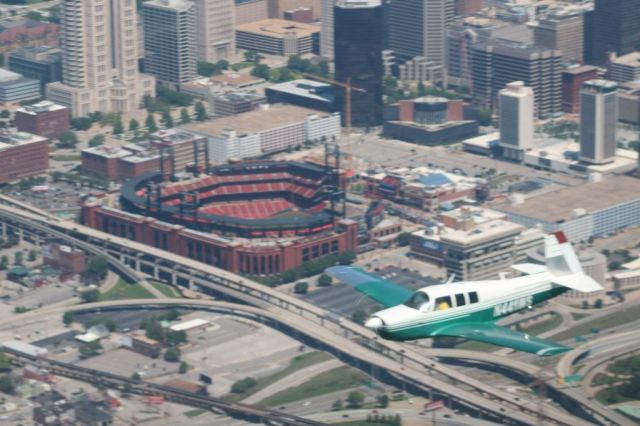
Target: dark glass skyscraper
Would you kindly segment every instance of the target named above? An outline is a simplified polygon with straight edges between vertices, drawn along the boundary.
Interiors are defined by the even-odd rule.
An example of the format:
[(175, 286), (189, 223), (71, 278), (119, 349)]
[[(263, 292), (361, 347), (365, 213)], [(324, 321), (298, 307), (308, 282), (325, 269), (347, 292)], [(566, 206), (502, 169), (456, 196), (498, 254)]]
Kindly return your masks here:
[[(349, 78), (352, 85), (367, 92), (352, 91), (352, 126), (372, 126), (381, 124), (383, 116), (383, 106), (382, 91), (384, 71), (382, 59), (382, 51), (384, 47), (384, 14), (381, 0), (337, 0), (334, 12), (334, 48), (336, 81), (346, 83)], [(336, 101), (344, 117), (346, 117), (345, 89), (337, 88), (336, 93)]]
[(605, 63), (608, 53), (615, 52), (620, 56), (640, 49), (640, 0), (595, 0), (595, 5), (592, 22), (592, 35), (593, 51), (592, 60), (596, 65)]

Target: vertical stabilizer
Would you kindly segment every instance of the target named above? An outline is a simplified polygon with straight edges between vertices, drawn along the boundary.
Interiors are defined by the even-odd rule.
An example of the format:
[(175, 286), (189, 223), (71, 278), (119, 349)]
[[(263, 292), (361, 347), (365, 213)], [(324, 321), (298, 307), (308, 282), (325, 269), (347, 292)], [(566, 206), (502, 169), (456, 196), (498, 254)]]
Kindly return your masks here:
[(545, 255), (547, 268), (552, 277), (552, 283), (583, 292), (591, 292), (603, 289), (595, 280), (584, 273), (576, 254), (563, 232), (559, 231), (545, 237)]

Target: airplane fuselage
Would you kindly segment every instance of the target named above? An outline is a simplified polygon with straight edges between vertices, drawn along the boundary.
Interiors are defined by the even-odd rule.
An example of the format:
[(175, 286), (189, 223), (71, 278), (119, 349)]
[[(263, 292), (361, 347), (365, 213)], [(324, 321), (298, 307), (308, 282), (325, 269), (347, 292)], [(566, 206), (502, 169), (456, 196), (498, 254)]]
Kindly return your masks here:
[(378, 334), (385, 339), (401, 341), (447, 335), (447, 327), (454, 324), (492, 322), (557, 296), (569, 290), (565, 287), (554, 285), (548, 272), (523, 277), (468, 283), (454, 283), (431, 286), (418, 290), (428, 295), (430, 304), (425, 310), (417, 306), (399, 305), (374, 313), (371, 319), (378, 318), (380, 325), (375, 328)]

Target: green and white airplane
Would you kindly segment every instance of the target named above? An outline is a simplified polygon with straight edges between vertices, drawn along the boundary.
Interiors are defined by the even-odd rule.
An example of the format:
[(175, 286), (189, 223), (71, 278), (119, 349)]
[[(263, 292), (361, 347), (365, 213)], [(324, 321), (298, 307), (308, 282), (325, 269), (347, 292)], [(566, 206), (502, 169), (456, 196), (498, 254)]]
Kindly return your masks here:
[(542, 339), (496, 325), (497, 320), (557, 296), (569, 290), (591, 292), (603, 289), (598, 283), (584, 273), (572, 247), (561, 231), (545, 236), (545, 251), (546, 265), (526, 263), (511, 267), (525, 275), (514, 278), (467, 282), (452, 282), (451, 278), (447, 283), (425, 287), (414, 292), (373, 274), (352, 266), (336, 266), (328, 268), (326, 272), (338, 280), (346, 283), (388, 308), (374, 313), (365, 323), (366, 327), (374, 330), (385, 339), (402, 341), (441, 336), (459, 337), (511, 348), (544, 356), (555, 355), (572, 349), (553, 341)]

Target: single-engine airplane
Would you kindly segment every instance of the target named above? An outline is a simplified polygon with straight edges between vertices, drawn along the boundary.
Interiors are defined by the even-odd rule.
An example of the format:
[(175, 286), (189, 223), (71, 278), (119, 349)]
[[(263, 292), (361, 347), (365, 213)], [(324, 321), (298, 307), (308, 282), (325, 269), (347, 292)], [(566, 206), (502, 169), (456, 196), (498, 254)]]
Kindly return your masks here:
[(453, 282), (451, 278), (447, 283), (425, 287), (414, 292), (356, 267), (346, 266), (329, 267), (326, 272), (338, 280), (348, 284), (383, 305), (386, 309), (373, 313), (365, 323), (365, 327), (374, 330), (384, 339), (402, 341), (441, 336), (459, 337), (511, 348), (544, 356), (555, 355), (572, 349), (552, 341), (539, 338), (500, 326), (494, 323), (499, 319), (555, 297), (569, 290), (588, 292), (602, 290), (601, 286), (584, 272), (572, 247), (561, 231), (545, 236), (545, 251), (546, 265), (528, 263), (512, 265), (512, 268), (525, 275), (514, 278), (505, 278), (502, 273), (500, 279), (483, 281)]

